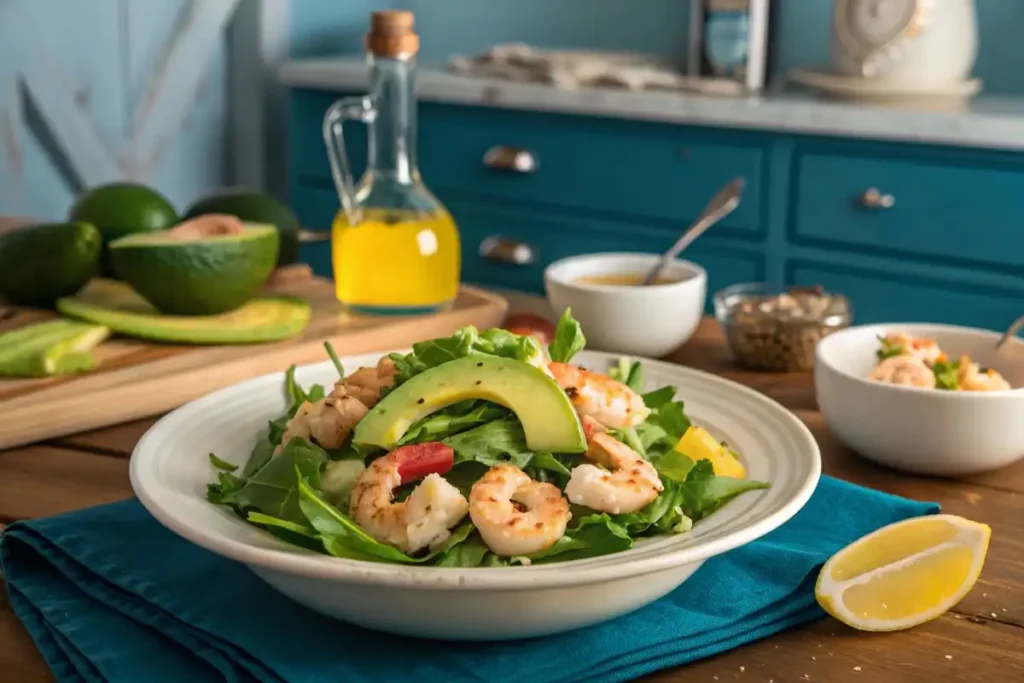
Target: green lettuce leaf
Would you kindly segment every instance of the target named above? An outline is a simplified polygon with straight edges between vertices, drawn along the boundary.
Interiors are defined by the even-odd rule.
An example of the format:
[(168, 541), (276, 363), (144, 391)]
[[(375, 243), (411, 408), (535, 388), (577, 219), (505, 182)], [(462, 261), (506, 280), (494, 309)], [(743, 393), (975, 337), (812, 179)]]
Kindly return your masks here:
[(943, 390), (956, 390), (959, 386), (959, 372), (961, 365), (960, 359), (953, 361), (937, 361), (931, 366), (936, 379), (936, 388)]
[(479, 400), (466, 400), (427, 416), (411, 426), (399, 442), (399, 445), (414, 443), (436, 442), (485, 423), (504, 417), (510, 414), (506, 408), (490, 402)]
[(585, 347), (586, 339), (578, 322), (572, 317), (570, 308), (566, 308), (557, 324), (554, 338), (550, 344), (548, 349), (551, 360), (556, 362), (567, 363)]
[(740, 494), (746, 491), (769, 488), (769, 483), (752, 480), (719, 476), (715, 475), (711, 462), (703, 459), (694, 464), (688, 475), (685, 482), (678, 486), (682, 494), (681, 506), (685, 514), (695, 522), (709, 515)]
[(543, 351), (538, 341), (532, 336), (520, 336), (502, 329), (490, 329), (482, 333), (472, 326), (465, 326), (450, 337), (423, 341), (414, 344), (412, 352), (408, 354), (390, 354), (390, 358), (395, 362), (397, 373), (394, 386), (399, 386), (412, 377), (430, 368), (461, 358), (472, 355), (484, 355), (499, 356), (529, 362), (535, 362), (543, 357)]
[(695, 464), (692, 459), (680, 452), (673, 449), (670, 449), (655, 460), (653, 462), (659, 475), (662, 480), (669, 479), (681, 483), (685, 483)]
[(240, 511), (257, 511), (266, 515), (301, 525), (306, 521), (300, 509), (297, 471), (315, 486), (319, 486), (321, 469), (328, 458), (324, 450), (300, 438), (291, 439), (278, 456), (272, 458), (249, 478), (240, 489), (220, 497), (220, 504), (229, 505)]
[(618, 365), (611, 368), (608, 374), (614, 379), (627, 385), (629, 388), (638, 393), (642, 393), (645, 388), (645, 375), (643, 366), (640, 361), (630, 361), (626, 358), (620, 358)]

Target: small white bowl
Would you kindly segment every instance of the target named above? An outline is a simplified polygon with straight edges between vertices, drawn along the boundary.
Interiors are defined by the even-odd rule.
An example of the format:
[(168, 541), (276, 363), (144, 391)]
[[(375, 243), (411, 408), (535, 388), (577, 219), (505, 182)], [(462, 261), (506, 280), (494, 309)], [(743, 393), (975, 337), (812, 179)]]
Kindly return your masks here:
[(545, 270), (544, 279), (548, 299), (558, 316), (566, 308), (571, 308), (572, 314), (581, 324), (587, 339), (587, 348), (647, 357), (661, 357), (675, 350), (693, 335), (705, 311), (707, 273), (700, 265), (684, 260), (673, 260), (661, 275), (678, 280), (670, 283), (643, 287), (579, 283), (578, 278), (602, 275), (645, 275), (655, 264), (661, 256), (641, 253), (595, 253), (566, 258), (550, 264)]
[(1024, 389), (988, 392), (958, 392), (897, 386), (867, 379), (877, 362), (878, 336), (899, 332), (935, 340), (951, 360), (966, 354), (983, 367), (991, 367), (1001, 373), (1013, 387), (1024, 387), (1024, 342), (1013, 338), (998, 353), (994, 347), (1002, 334), (987, 330), (939, 324), (888, 323), (853, 327), (829, 335), (816, 346), (815, 384), (819, 407), (828, 425), (842, 443), (867, 458), (901, 470), (928, 475), (955, 476), (991, 470), (1008, 465), (1024, 456)]

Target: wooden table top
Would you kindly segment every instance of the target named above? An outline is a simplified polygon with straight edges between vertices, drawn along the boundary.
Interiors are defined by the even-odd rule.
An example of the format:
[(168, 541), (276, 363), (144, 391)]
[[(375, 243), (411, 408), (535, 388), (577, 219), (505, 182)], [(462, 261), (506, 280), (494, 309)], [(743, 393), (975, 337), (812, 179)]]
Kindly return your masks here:
[[(731, 364), (718, 325), (708, 318), (689, 343), (670, 357), (672, 361), (718, 374), (755, 388), (786, 406), (807, 424), (819, 442), (827, 474), (906, 497), (939, 502), (945, 512), (988, 523), (993, 531), (987, 562), (975, 588), (954, 610), (931, 622), (907, 631), (885, 634), (859, 633), (829, 617), (683, 668), (665, 670), (645, 680), (666, 683), (688, 681), (749, 681), (753, 682), (820, 681), (829, 683), (976, 682), (1024, 682), (1024, 461), (1001, 471), (955, 480), (908, 476), (872, 464), (841, 446), (827, 429), (815, 403), (812, 374), (763, 374), (740, 371)], [(0, 453), (0, 523), (51, 515), (131, 497), (127, 459), (137, 440), (155, 420), (151, 418)], [(32, 642), (0, 594), (0, 682), (41, 683), (53, 680)]]

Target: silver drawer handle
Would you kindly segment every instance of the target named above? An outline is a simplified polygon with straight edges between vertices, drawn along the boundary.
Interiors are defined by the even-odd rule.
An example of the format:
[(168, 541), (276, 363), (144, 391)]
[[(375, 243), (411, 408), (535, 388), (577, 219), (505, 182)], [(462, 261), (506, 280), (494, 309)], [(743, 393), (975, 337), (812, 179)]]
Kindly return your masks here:
[(488, 167), (493, 169), (525, 174), (534, 172), (538, 166), (538, 160), (532, 152), (520, 148), (504, 146), (496, 146), (488, 149), (483, 158), (483, 163)]
[(481, 242), (479, 251), (481, 256), (486, 259), (503, 263), (521, 266), (526, 266), (534, 263), (538, 257), (534, 247), (526, 243), (513, 240), (498, 236), (489, 236)]
[(866, 190), (861, 197), (861, 202), (864, 207), (872, 209), (886, 209), (890, 208), (894, 205), (895, 199), (891, 194), (883, 193), (877, 188), (873, 187)]

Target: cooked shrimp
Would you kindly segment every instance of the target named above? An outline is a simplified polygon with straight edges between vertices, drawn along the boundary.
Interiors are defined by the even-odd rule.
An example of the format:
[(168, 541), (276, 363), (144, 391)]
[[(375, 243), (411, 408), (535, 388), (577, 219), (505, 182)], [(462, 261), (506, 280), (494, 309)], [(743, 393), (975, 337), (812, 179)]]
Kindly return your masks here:
[(958, 384), (960, 389), (966, 391), (994, 391), (1011, 390), (1011, 385), (999, 373), (992, 369), (981, 370), (979, 364), (971, 361), (965, 354), (961, 359), (960, 369), (958, 375)]
[(890, 348), (901, 348), (904, 354), (915, 357), (930, 365), (938, 361), (944, 354), (936, 341), (930, 339), (913, 337), (901, 332), (888, 334), (884, 339), (884, 343)]
[(564, 492), (572, 503), (612, 514), (628, 513), (638, 511), (655, 500), (664, 487), (654, 466), (632, 449), (609, 434), (593, 420), (585, 417), (583, 421), (588, 443), (587, 457), (598, 465), (582, 464), (573, 469)]
[(353, 396), (344, 395), (327, 397), (315, 402), (304, 402), (287, 424), (281, 443), (275, 452), (279, 452), (292, 438), (299, 437), (311, 440), (322, 447), (330, 449), (341, 447), (355, 426), (367, 413), (368, 409), (363, 403)]
[(372, 408), (378, 401), (382, 389), (391, 386), (394, 382), (394, 377), (397, 373), (397, 369), (391, 359), (385, 356), (381, 358), (376, 367), (363, 367), (336, 383), (331, 395), (336, 396), (350, 395), (358, 399), (368, 408)]
[(469, 515), (485, 543), (495, 554), (503, 556), (527, 556), (547, 549), (563, 536), (570, 517), (569, 504), (554, 485), (533, 480), (515, 465), (500, 464), (493, 467), (474, 484), (470, 492)]
[[(470, 506), (460, 491), (440, 476), (453, 466), (454, 451), (448, 446), (440, 443), (425, 443), (400, 447), (386, 455), (374, 460), (355, 482), (351, 494), (350, 513), (357, 523), (377, 540), (409, 553), (440, 544), (450, 536), (450, 530), (464, 518)], [(392, 497), (394, 490), (398, 485), (422, 479), (405, 501), (393, 502)]]
[(554, 362), (550, 362), (549, 367), (560, 387), (566, 392), (580, 416), (589, 416), (606, 426), (614, 428), (626, 428), (638, 425), (646, 419), (650, 412), (641, 396), (624, 384), (602, 374), (585, 370), (577, 366)]
[(382, 389), (392, 385), (397, 370), (392, 360), (384, 356), (374, 368), (365, 367), (338, 381), (330, 395), (318, 401), (304, 403), (288, 423), (280, 445), (274, 453), (279, 453), (287, 442), (297, 436), (312, 440), (324, 448), (340, 448), (357, 424), (378, 401)]
[(888, 358), (879, 363), (868, 377), (873, 380), (904, 386), (923, 388), (936, 388), (936, 379), (932, 370), (922, 359), (912, 355), (901, 355)]

